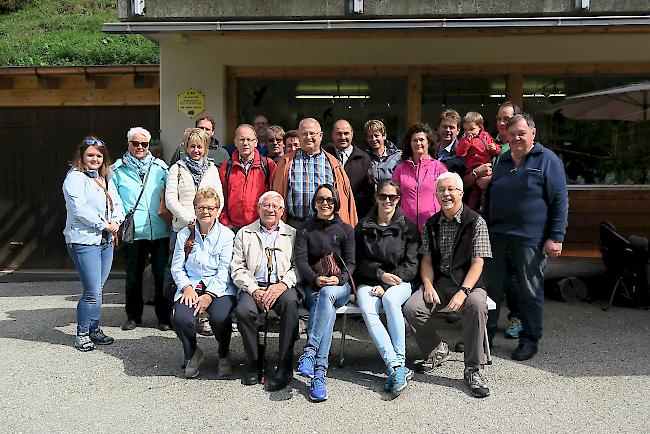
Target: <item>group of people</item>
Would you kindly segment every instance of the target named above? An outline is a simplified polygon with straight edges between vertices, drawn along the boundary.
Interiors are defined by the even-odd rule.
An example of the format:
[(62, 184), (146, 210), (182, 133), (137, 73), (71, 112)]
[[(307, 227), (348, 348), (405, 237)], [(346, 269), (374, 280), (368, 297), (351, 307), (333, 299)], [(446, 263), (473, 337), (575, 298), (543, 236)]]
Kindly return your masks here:
[[(291, 136), (261, 115), (236, 129), (234, 149), (224, 149), (214, 138), (214, 121), (208, 116), (199, 117), (194, 128), (188, 128), (170, 166), (150, 153), (150, 132), (136, 126), (127, 133), (128, 151), (111, 166), (105, 144), (98, 137), (88, 137), (80, 144), (63, 186), (68, 215), (64, 232), (70, 255), (78, 270), (84, 290), (78, 306), (75, 347), (83, 352), (114, 341), (99, 328), (102, 289), (111, 266), (113, 249), (124, 221), (133, 220), (134, 240), (124, 246), (126, 262), (126, 319), (121, 328), (129, 331), (142, 323), (142, 274), (146, 258), (150, 256), (155, 286), (155, 310), (161, 330), (175, 329), (184, 350), (183, 377), (196, 378), (204, 358), (195, 334), (208, 328), (218, 341), (218, 373), (225, 376), (233, 373), (229, 349), (234, 315), (247, 357), (242, 383), (248, 386), (260, 382), (258, 335), (265, 313), (273, 309), (280, 317), (279, 356), (276, 372), (266, 382), (267, 390), (281, 390), (293, 379), (300, 299), (308, 309), (307, 340), (298, 361), (297, 373), (310, 379), (310, 400), (327, 400), (326, 377), (336, 309), (348, 303), (353, 292), (371, 337), (386, 366), (385, 391), (397, 397), (414, 373), (406, 364), (406, 327), (410, 328), (422, 355), (416, 370), (430, 372), (450, 357), (448, 345), (438, 337), (435, 313), (441, 311), (462, 313), (465, 381), (473, 397), (490, 395), (484, 370), (486, 339), (493, 345), (500, 304), (505, 292), (519, 343), (512, 356), (516, 361), (533, 358), (542, 335), (543, 271), (548, 256), (560, 256), (567, 223), (568, 202), (563, 164), (553, 152), (534, 141), (536, 124), (509, 101), (500, 106), (497, 118), (499, 133), (494, 141), (484, 129), (481, 115), (472, 111), (462, 118), (454, 109), (442, 112), (436, 132), (423, 122), (409, 126), (399, 148), (388, 140), (384, 123), (371, 119), (364, 126), (367, 150), (353, 145), (354, 131), (346, 119), (332, 124), (332, 145), (322, 147), (323, 131), (317, 119), (304, 118)], [(497, 303), (497, 311), (487, 311), (487, 296)], [(171, 214), (171, 229), (164, 218), (167, 209)], [(466, 133), (459, 141), (460, 126)]]

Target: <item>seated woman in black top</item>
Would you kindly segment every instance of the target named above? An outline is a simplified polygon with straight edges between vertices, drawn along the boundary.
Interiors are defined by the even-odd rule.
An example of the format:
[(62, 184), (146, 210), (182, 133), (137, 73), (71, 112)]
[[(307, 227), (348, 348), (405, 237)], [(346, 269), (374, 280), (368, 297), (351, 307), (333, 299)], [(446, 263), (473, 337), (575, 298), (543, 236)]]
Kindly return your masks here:
[[(311, 206), (317, 214), (302, 227), (297, 233), (295, 245), (295, 258), (296, 266), (305, 288), (306, 303), (310, 311), (307, 333), (308, 341), (299, 360), (298, 374), (312, 379), (310, 389), (310, 400), (317, 402), (326, 400), (325, 377), (328, 365), (328, 359), (337, 308), (348, 303), (351, 289), (349, 281), (350, 273), (354, 273), (354, 247), (355, 243), (353, 228), (341, 220), (337, 214), (340, 204), (336, 188), (326, 183), (317, 188)], [(333, 254), (341, 270), (341, 274), (337, 276), (326, 276), (314, 271), (314, 266), (327, 254)]]

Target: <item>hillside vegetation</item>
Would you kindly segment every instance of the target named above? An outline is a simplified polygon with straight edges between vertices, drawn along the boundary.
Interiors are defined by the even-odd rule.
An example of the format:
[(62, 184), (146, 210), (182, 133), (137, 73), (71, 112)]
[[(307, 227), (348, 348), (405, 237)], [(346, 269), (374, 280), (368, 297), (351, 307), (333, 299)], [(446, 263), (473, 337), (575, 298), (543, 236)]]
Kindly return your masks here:
[(100, 32), (104, 22), (117, 22), (116, 0), (34, 0), (30, 1), (0, 0), (0, 66), (63, 66), (125, 64), (159, 64), (159, 51), (155, 43), (140, 35), (111, 35)]

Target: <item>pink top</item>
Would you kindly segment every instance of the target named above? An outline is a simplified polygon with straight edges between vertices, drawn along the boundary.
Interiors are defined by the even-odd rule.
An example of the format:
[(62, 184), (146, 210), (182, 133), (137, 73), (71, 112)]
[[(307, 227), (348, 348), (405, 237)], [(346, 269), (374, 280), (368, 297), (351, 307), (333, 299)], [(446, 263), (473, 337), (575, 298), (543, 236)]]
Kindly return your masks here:
[(415, 165), (412, 160), (405, 160), (398, 164), (391, 178), (397, 182), (401, 190), (401, 206), (405, 217), (409, 220), (417, 225), (420, 231), (428, 219), (428, 218), (440, 210), (441, 208), (435, 196), (435, 183), (439, 175), (447, 171), (445, 165), (437, 160), (433, 159), (429, 156), (426, 156), (421, 159), (419, 164)]

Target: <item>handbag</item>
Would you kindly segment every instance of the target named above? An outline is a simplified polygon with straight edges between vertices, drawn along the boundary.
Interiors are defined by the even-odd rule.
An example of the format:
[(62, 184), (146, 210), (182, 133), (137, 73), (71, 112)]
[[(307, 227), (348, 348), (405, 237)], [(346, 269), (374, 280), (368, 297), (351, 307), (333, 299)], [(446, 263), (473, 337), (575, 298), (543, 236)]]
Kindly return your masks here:
[(340, 276), (342, 272), (335, 258), (334, 253), (329, 253), (318, 260), (312, 267), (315, 272), (325, 277)]
[(119, 231), (119, 235), (123, 242), (128, 243), (133, 243), (134, 239), (135, 227), (134, 214), (137, 207), (144, 191), (149, 174), (151, 170), (151, 164), (148, 170), (143, 181), (142, 187), (138, 197), (131, 211), (126, 214), (124, 221), (120, 227)]
[(164, 187), (161, 193), (158, 211), (157, 213), (159, 218), (161, 218), (167, 225), (169, 227), (171, 226), (173, 215), (166, 205), (165, 193), (165, 189)]

